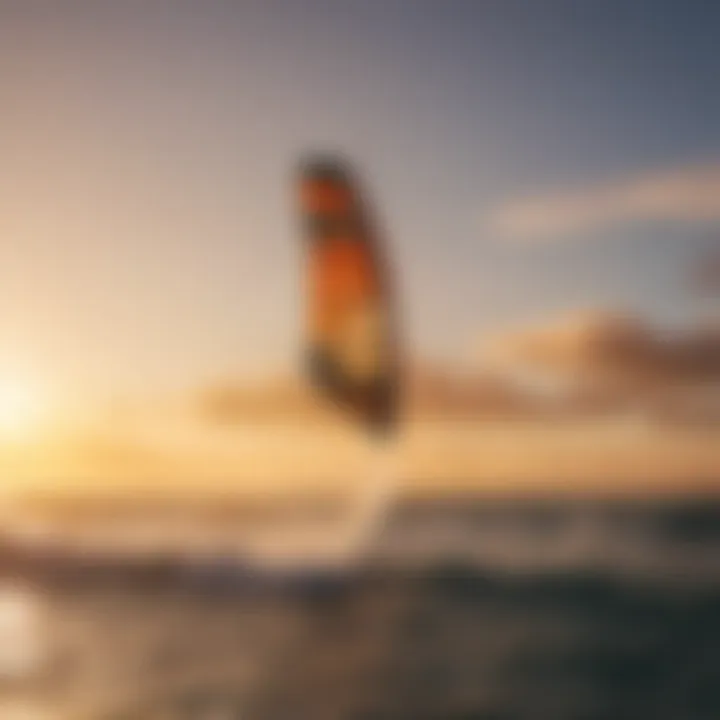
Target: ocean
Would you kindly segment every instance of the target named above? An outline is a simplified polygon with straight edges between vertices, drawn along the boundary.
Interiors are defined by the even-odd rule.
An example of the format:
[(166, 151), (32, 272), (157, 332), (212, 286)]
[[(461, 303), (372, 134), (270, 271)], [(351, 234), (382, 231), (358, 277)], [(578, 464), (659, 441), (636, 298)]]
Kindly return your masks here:
[[(183, 555), (149, 556), (146, 551), (100, 552), (76, 546), (72, 552), (5, 536), (0, 591), (0, 717), (7, 720), (435, 720), (712, 720), (720, 719), (720, 502), (711, 498), (654, 501), (491, 500), (467, 497), (396, 502), (365, 560), (351, 568), (265, 565), (241, 551), (250, 532), (237, 521), (239, 537), (224, 552), (189, 550)], [(253, 532), (273, 535), (272, 522), (253, 520)]]

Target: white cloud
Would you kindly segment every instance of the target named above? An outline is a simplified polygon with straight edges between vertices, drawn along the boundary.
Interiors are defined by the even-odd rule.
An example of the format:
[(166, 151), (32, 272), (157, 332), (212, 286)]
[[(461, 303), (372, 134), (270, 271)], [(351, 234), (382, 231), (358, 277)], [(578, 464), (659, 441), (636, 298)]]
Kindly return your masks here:
[(490, 212), (486, 227), (492, 237), (519, 242), (545, 242), (571, 238), (602, 227), (634, 221), (670, 221), (689, 224), (720, 221), (720, 164), (701, 167), (688, 167), (657, 173), (652, 173), (603, 185), (510, 201)]

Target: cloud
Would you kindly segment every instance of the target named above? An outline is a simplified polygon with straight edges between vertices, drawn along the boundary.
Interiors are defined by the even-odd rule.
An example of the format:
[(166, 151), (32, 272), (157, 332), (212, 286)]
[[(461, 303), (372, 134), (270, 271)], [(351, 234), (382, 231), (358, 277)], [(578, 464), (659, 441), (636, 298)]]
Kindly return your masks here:
[(534, 415), (537, 410), (537, 402), (515, 383), (500, 375), (481, 372), (460, 372), (451, 367), (433, 367), (421, 365), (413, 369), (408, 379), (406, 398), (407, 414), (412, 417), (429, 418), (503, 418)]
[(580, 235), (603, 227), (637, 221), (668, 221), (686, 224), (720, 222), (720, 165), (691, 167), (644, 175), (603, 185), (510, 201), (491, 212), (487, 221), (487, 230), (491, 236), (510, 241), (529, 242), (548, 242)]
[(294, 419), (322, 418), (322, 408), (312, 395), (309, 389), (300, 380), (289, 376), (279, 375), (276, 377), (254, 382), (246, 380), (226, 380), (220, 381), (200, 390), (197, 397), (197, 406), (202, 417), (212, 423), (227, 424)]
[(613, 382), (629, 381), (636, 384), (685, 383), (720, 381), (720, 326), (713, 325), (701, 326), (673, 332), (656, 327), (638, 318), (618, 313), (602, 312), (574, 313), (541, 326), (510, 334), (495, 341), (495, 353), (505, 357), (508, 362), (522, 363), (583, 378)]
[(579, 313), (504, 335), (487, 344), (486, 356), (511, 377), (548, 378), (564, 389), (564, 409), (575, 411), (601, 408), (605, 410), (641, 409), (668, 416), (720, 416), (720, 325), (712, 324), (673, 331), (657, 327), (639, 318), (619, 313), (588, 312)]

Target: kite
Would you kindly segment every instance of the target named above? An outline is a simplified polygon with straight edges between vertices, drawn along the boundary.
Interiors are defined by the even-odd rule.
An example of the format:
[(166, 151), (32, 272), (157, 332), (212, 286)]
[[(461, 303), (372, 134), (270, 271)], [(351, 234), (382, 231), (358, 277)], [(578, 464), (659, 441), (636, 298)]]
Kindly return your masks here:
[(305, 367), (310, 384), (321, 396), (343, 410), (375, 436), (390, 437), (397, 427), (399, 375), (397, 326), (389, 266), (366, 199), (348, 164), (334, 157), (313, 157), (302, 161), (300, 168), (298, 190), (302, 232), (305, 250), (306, 316)]

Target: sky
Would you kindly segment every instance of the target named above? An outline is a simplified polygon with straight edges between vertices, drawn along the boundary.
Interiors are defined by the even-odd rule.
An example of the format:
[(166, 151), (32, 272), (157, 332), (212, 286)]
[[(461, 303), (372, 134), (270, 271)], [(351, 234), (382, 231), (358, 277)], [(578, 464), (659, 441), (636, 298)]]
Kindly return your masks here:
[(290, 193), (291, 172), (307, 150), (339, 150), (356, 162), (376, 204), (398, 274), (406, 333), (417, 356), (454, 360), (468, 357), (485, 337), (581, 308), (611, 308), (669, 326), (691, 322), (705, 307), (687, 280), (702, 259), (717, 248), (720, 226), (720, 55), (717, 51), (720, 6), (711, 2), (650, 0), (622, 1), (342, 0), (168, 1), (0, 0), (0, 378), (28, 377), (59, 405), (191, 388), (221, 377), (294, 367), (300, 342), (300, 251)]

